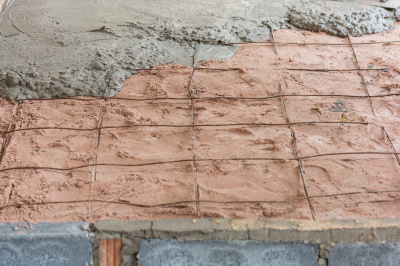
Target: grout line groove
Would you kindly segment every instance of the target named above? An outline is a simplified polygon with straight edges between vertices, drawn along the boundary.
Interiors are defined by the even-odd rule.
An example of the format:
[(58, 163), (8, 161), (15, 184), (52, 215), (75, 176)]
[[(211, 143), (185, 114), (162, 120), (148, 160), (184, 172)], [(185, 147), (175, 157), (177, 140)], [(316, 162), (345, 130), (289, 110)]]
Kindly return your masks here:
[(106, 108), (106, 104), (107, 100), (106, 95), (109, 84), (109, 82), (107, 82), (103, 95), (104, 102), (103, 102), (99, 112), (98, 124), (95, 142), (92, 170), (91, 173), (91, 177), (89, 189), (88, 202), (88, 220), (90, 220), (91, 216), (92, 188), (96, 180), (97, 170), (97, 166), (98, 166), (97, 162), (98, 150), (100, 143), (100, 139), (102, 126), (103, 122), (104, 110)]
[[(302, 163), (298, 153), (297, 142), (294, 130), (292, 129), (290, 121), (288, 114), (284, 97), (283, 96), (281, 98), (282, 102), (284, 111), (287, 124), (287, 125), (291, 132), (292, 140), (292, 144), (297, 161), (298, 161), (299, 167), (300, 176), (302, 181), (303, 187), (307, 200), (307, 204), (309, 207), (311, 215), (314, 221), (315, 220), (316, 220), (315, 216), (316, 216), (315, 210), (312, 205), (310, 198), (310, 194), (309, 194), (304, 174)], [(283, 90), (282, 85), (280, 80), (279, 86), (281, 94), (282, 95), (283, 95)]]
[(383, 125), (382, 128), (386, 137), (389, 142), (394, 153), (394, 155), (400, 167), (400, 163), (399, 152), (398, 154), (387, 132), (385, 128), (384, 127)]
[(349, 43), (353, 53), (356, 63), (359, 73), (362, 79), (363, 86), (368, 97), (370, 107), (374, 116), (377, 117), (374, 110), (371, 98), (371, 96), (368, 89), (367, 84), (364, 77), (363, 73), (363, 69), (361, 69), (359, 62), (357, 58), (357, 55), (353, 45), (349, 33), (347, 36), (347, 39)]
[(197, 181), (197, 167), (195, 149), (195, 143), (194, 122), (194, 118), (195, 110), (194, 103), (193, 90), (192, 92), (193, 86), (193, 81), (196, 69), (197, 62), (196, 60), (197, 48), (195, 45), (194, 49), (193, 60), (193, 67), (189, 85), (188, 87), (190, 99), (191, 111), (191, 128), (190, 126), (191, 134), (192, 149), (193, 169), (194, 185), (194, 189), (196, 204), (196, 216), (200, 218), (199, 189)]

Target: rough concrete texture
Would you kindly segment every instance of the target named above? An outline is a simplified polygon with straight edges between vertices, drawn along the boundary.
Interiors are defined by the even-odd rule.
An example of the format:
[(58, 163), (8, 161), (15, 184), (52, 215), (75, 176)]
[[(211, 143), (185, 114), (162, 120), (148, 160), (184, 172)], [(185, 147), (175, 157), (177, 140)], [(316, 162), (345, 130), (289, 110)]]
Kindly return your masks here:
[(332, 1), (324, 1), (310, 5), (309, 1), (298, 1), (300, 2), (289, 7), (288, 17), (291, 24), (300, 28), (315, 31), (322, 31), (333, 35), (345, 37), (346, 35), (359, 36), (366, 34), (371, 34), (394, 28), (393, 27), (394, 18), (389, 17), (393, 16), (393, 12), (380, 8), (369, 6), (360, 6), (359, 8), (355, 8), (354, 3), (347, 3)]
[(15, 0), (5, 14), (0, 25), (0, 85), (13, 99), (67, 97), (78, 95), (95, 96), (113, 96), (121, 89), (123, 81), (138, 69), (151, 67), (171, 62), (189, 65), (193, 63), (194, 46), (198, 48), (197, 60), (226, 58), (233, 55), (236, 46), (220, 46), (239, 41), (256, 41), (269, 38), (270, 29), (294, 26), (304, 29), (323, 31), (342, 36), (348, 33), (355, 35), (372, 33), (392, 29), (395, 19), (391, 17), (394, 11), (352, 3), (337, 3), (333, 1), (312, 0), (306, 3), (293, 0), (282, 1), (236, 0), (205, 1), (181, 0), (165, 1), (161, 0), (145, 1), (138, 0), (132, 1), (87, 1), (69, 0), (59, 1), (41, 0), (33, 2), (28, 0)]
[(21, 224), (0, 224), (0, 265), (25, 265), (23, 266), (34, 265), (87, 265), (91, 262), (92, 256), (92, 247), (89, 233), (84, 230), (88, 228), (88, 223), (63, 223), (57, 224), (43, 223), (35, 225)]
[[(370, 98), (376, 117), (372, 112), (360, 74), (356, 71), (336, 72), (316, 72), (289, 70), (284, 69), (308, 67), (328, 69), (356, 69), (354, 54), (346, 39), (326, 34), (284, 29), (275, 32), (275, 39), (280, 42), (312, 43), (317, 42), (341, 44), (336, 46), (296, 45), (277, 45), (278, 56), (270, 44), (241, 44), (234, 58), (221, 61), (210, 60), (197, 64), (204, 68), (230, 68), (230, 72), (195, 68), (191, 89), (197, 95), (193, 102), (194, 141), (190, 131), (192, 109), (189, 94), (189, 85), (193, 69), (187, 66), (172, 65), (157, 66), (158, 71), (144, 71), (126, 80), (123, 90), (114, 98), (107, 100), (81, 98), (75, 99), (29, 100), (18, 103), (4, 99), (0, 100), (0, 131), (16, 129), (6, 135), (0, 171), (0, 222), (28, 222), (95, 221), (103, 219), (138, 220), (221, 217), (240, 219), (312, 219), (310, 210), (304, 197), (304, 191), (292, 144), (292, 137), (286, 125), (284, 109), (280, 98), (246, 100), (242, 97), (268, 97), (280, 94), (279, 83), (285, 95), (286, 109), (289, 119), (296, 134), (299, 156), (312, 156), (335, 152), (392, 152), (392, 148), (382, 129), (383, 125), (396, 150), (400, 151), (400, 109), (399, 44), (386, 44), (354, 45), (360, 67), (374, 66), (370, 71), (363, 71), (371, 95), (378, 97)], [(393, 154), (345, 155), (302, 159), (303, 173), (317, 220), (334, 219), (400, 217), (400, 192), (400, 167)], [(400, 26), (391, 32), (349, 38), (355, 43), (362, 42), (399, 40)], [(281, 160), (253, 161), (252, 158), (281, 158)], [(240, 97), (240, 99), (205, 99), (215, 97)], [(192, 150), (197, 158), (195, 177)], [(102, 130), (97, 134), (98, 121), (102, 121)], [(94, 154), (99, 165), (93, 169)], [(369, 124), (344, 124), (344, 122), (361, 122)], [(162, 100), (149, 100), (149, 98), (167, 97)], [(196, 176), (198, 199), (194, 189)], [(310, 122), (327, 122), (330, 124), (315, 124)], [(180, 162), (162, 163), (176, 160), (185, 160)], [(234, 161), (239, 158), (249, 158), (248, 160)], [(56, 172), (44, 168), (61, 169)], [(96, 149), (97, 135), (100, 140)]]
[(265, 265), (276, 266), (280, 265), (295, 266), (305, 266), (314, 265), (317, 259), (317, 253), (318, 245), (310, 243), (281, 243), (267, 242), (245, 241), (188, 241), (151, 239), (149, 240), (143, 240), (140, 245), (139, 256), (139, 263), (141, 266), (172, 265), (176, 266), (185, 265)]
[(400, 243), (384, 243), (376, 244), (354, 243), (339, 243), (334, 246), (330, 252), (329, 257), (329, 266), (342, 266), (346, 265), (357, 266), (398, 266), (400, 261)]
[(224, 219), (179, 219), (177, 220), (139, 221), (128, 222), (111, 220), (98, 222), (92, 225), (91, 231), (96, 235), (93, 240), (94, 252), (94, 262), (98, 262), (98, 239), (122, 238), (122, 247), (123, 265), (135, 265), (140, 243), (144, 239), (152, 238), (165, 239), (173, 239), (189, 241), (200, 240), (222, 240), (227, 241), (240, 240), (296, 242), (309, 242), (320, 244), (320, 257), (328, 258), (331, 243), (346, 242), (363, 242), (370, 243), (393, 242), (400, 242), (400, 219), (374, 219), (315, 221), (295, 220), (246, 220)]

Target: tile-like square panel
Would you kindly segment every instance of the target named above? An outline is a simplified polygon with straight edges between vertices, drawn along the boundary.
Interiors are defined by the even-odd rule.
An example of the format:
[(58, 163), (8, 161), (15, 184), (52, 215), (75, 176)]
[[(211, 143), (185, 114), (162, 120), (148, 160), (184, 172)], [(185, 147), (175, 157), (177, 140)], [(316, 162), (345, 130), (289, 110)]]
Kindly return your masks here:
[(287, 71), (285, 75), (285, 80), (286, 86), (284, 90), (285, 94), (296, 94), (303, 95), (307, 94), (318, 95), (348, 95), (363, 96), (367, 95), (364, 87), (363, 86), (362, 79), (358, 72), (323, 72), (301, 71)]
[[(72, 202), (70, 203), (63, 203), (32, 205), (31, 206), (11, 207), (0, 211), (0, 222), (22, 222), (20, 221), (44, 222), (49, 219), (53, 221), (80, 221), (88, 219), (87, 201), (89, 197), (89, 191), (91, 175), (91, 167), (87, 167), (80, 169), (60, 172), (39, 170), (11, 170), (0, 173), (0, 204), (3, 206), (17, 204), (44, 203), (59, 202)], [(22, 221), (16, 217), (25, 217)], [(74, 203), (77, 201), (83, 201), (80, 203)]]
[(55, 223), (72, 222), (77, 222), (88, 221), (88, 203), (86, 199), (81, 202), (77, 203), (61, 203), (47, 204), (33, 205), (29, 206), (27, 205), (15, 206), (5, 209), (1, 211), (0, 220), (1, 223), (14, 223), (27, 222), (32, 224), (40, 222), (47, 223), (50, 221)]
[(110, 99), (107, 103), (103, 118), (103, 127), (131, 126), (145, 124), (183, 125), (190, 124), (191, 122), (191, 115), (190, 100), (181, 100), (167, 101), (163, 100), (157, 101), (141, 101), (119, 100)]
[(103, 200), (129, 202), (135, 204), (154, 205), (180, 201), (188, 201), (195, 200), (195, 191), (193, 171), (193, 162), (186, 162), (184, 163), (177, 163), (154, 165), (135, 167), (119, 167), (101, 166), (97, 167), (96, 180), (92, 187), (91, 195), (91, 199), (96, 200)]
[(363, 99), (328, 97), (286, 97), (285, 101), (289, 118), (291, 123), (302, 122), (367, 122), (375, 119), (371, 107), (367, 98)]
[[(391, 145), (392, 143), (394, 148), (399, 154), (400, 150), (400, 127), (398, 123), (393, 123), (391, 124), (387, 123), (389, 124), (384, 124), (383, 126), (391, 141)], [(400, 159), (400, 154), (399, 157)]]
[(226, 99), (210, 100), (195, 100), (195, 124), (219, 124), (242, 123), (263, 123), (282, 124), (286, 123), (284, 111), (280, 98), (274, 98), (260, 101), (250, 100), (230, 100)]
[(65, 168), (74, 167), (93, 163), (93, 159), (96, 139), (96, 131), (76, 131), (64, 130), (48, 129), (46, 130), (36, 130), (24, 131), (12, 133), (9, 143), (6, 148), (2, 163), (2, 168), (31, 166), (46, 167)]
[(367, 68), (371, 69), (378, 68), (385, 68), (390, 67), (390, 68), (398, 66), (398, 59), (400, 56), (400, 43), (392, 43), (390, 44), (381, 44), (359, 45), (354, 45), (354, 46), (361, 68)]
[(283, 46), (279, 47), (279, 54), (287, 68), (294, 68), (317, 69), (356, 69), (357, 67), (353, 52), (351, 47), (345, 46), (312, 46), (308, 45), (306, 46)]
[(388, 124), (397, 124), (398, 128), (399, 127), (400, 123), (400, 96), (389, 96), (391, 97), (386, 97), (372, 98), (372, 104), (376, 115), (377, 115), (378, 119), (381, 123)]
[(321, 220), (338, 219), (336, 218), (345, 219), (374, 218), (391, 218), (389, 217), (398, 218), (400, 215), (400, 206), (399, 202), (400, 198), (400, 193), (383, 193), (381, 194), (361, 194), (321, 198), (315, 198), (311, 200), (313, 206), (316, 212), (316, 219)]
[(400, 68), (394, 69), (396, 68), (391, 68), (387, 71), (363, 71), (368, 90), (371, 96), (377, 95), (398, 94), (400, 93), (400, 78), (399, 74), (400, 72)]
[(341, 124), (337, 125), (317, 124), (312, 125), (298, 125), (292, 126), (296, 135), (298, 148), (300, 157), (305, 156), (310, 156), (322, 154), (354, 152), (392, 152), (381, 127), (374, 125), (345, 125)]
[(325, 195), (363, 191), (379, 191), (400, 189), (400, 167), (395, 159), (393, 155), (366, 155), (364, 156), (344, 156), (333, 158), (326, 157), (303, 160), (303, 167), (310, 195)]
[(89, 100), (89, 98), (81, 98), (86, 100), (68, 100), (64, 99), (46, 100), (28, 100), (19, 105), (18, 111), (14, 119), (14, 124), (16, 125), (16, 129), (40, 127), (52, 127), (75, 128), (83, 129), (94, 128), (98, 126), (100, 111), (104, 103), (104, 100)]
[(193, 93), (194, 97), (266, 97), (280, 94), (279, 84), (280, 78), (278, 74), (271, 75), (263, 71), (259, 70), (233, 71), (220, 71), (196, 70), (195, 73), (193, 83)]
[(115, 96), (119, 98), (138, 98), (142, 99), (144, 98), (185, 97), (189, 97), (189, 92), (188, 88), (192, 72), (192, 67), (176, 65), (170, 66), (162, 66), (160, 65), (155, 68), (160, 70), (142, 71), (138, 74), (132, 76), (125, 81), (121, 91)]
[(259, 161), (246, 160), (242, 161), (225, 161), (199, 162), (196, 164), (197, 182), (199, 186), (200, 200), (228, 201), (280, 201), (291, 200), (304, 197), (304, 192), (299, 172), (297, 161), (285, 161), (281, 160), (271, 161)]
[(98, 163), (131, 164), (137, 164), (153, 162), (192, 159), (192, 138), (189, 128), (152, 127), (132, 127), (134, 128), (104, 129), (102, 131), (98, 153)]
[(212, 158), (293, 158), (292, 140), (290, 131), (287, 127), (281, 126), (249, 126), (245, 127), (241, 126), (233, 126), (229, 127), (197, 127), (194, 133), (195, 137), (195, 153), (197, 158), (205, 159)]

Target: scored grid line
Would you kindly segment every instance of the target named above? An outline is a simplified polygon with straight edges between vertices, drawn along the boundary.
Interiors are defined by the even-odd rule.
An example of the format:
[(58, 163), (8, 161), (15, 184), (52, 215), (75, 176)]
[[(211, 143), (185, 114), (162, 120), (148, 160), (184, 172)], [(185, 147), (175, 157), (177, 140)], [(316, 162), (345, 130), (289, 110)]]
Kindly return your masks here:
[[(3, 133), (4, 134), (8, 134), (18, 132), (28, 131), (43, 130), (58, 130), (81, 131), (95, 131), (107, 129), (129, 128), (142, 127), (170, 127), (174, 128), (174, 127), (178, 128), (191, 127), (214, 127), (237, 126), (283, 126), (287, 124), (283, 123), (229, 123), (227, 124), (183, 124), (179, 125), (173, 124), (143, 124), (120, 126), (108, 126), (92, 128), (80, 129), (82, 128), (75, 128), (53, 127), (46, 127), (24, 128), (11, 130)], [(360, 125), (368, 125), (371, 123), (365, 122), (352, 122), (330, 121), (312, 121), (308, 122), (294, 122), (290, 124), (296, 125), (319, 124), (337, 124)]]
[[(400, 96), (400, 93), (389, 93), (391, 94), (371, 95), (370, 96), (364, 95), (347, 95), (343, 94), (339, 95), (331, 94), (286, 94), (282, 95), (278, 94), (273, 96), (263, 97), (232, 97), (228, 96), (202, 97), (195, 97), (192, 99), (196, 101), (203, 100), (238, 100), (266, 100), (276, 98), (280, 98), (281, 96), (288, 97), (337, 97), (360, 98), (379, 98), (395, 96)], [(165, 97), (143, 98), (130, 98), (115, 97), (111, 98), (105, 98), (111, 101), (115, 100), (138, 101), (175, 100), (191, 100), (191, 97)], [(91, 97), (90, 99), (80, 98), (76, 98), (72, 97), (70, 98), (65, 98), (43, 99), (31, 99), (17, 100), (22, 102), (33, 101), (51, 101), (64, 100), (87, 101), (96, 101), (104, 98), (96, 97)]]
[(382, 128), (386, 137), (390, 144), (392, 149), (395, 154), (394, 155), (400, 167), (400, 160), (399, 155), (396, 150), (391, 140), (391, 139), (386, 130), (383, 125)]
[(89, 184), (88, 207), (88, 218), (90, 221), (92, 215), (91, 211), (92, 195), (92, 190), (93, 186), (96, 181), (97, 173), (97, 165), (98, 151), (100, 144), (101, 133), (104, 115), (104, 110), (106, 107), (107, 100), (106, 96), (109, 84), (109, 80), (106, 85), (104, 90), (103, 97), (104, 101), (100, 107), (98, 119), (98, 124), (95, 142), (95, 146), (93, 160), (93, 164), (91, 174), (91, 179)]
[[(297, 162), (298, 162), (300, 175), (302, 181), (303, 187), (304, 192), (307, 198), (307, 204), (310, 210), (311, 215), (314, 221), (315, 220), (316, 220), (315, 216), (316, 216), (315, 210), (312, 205), (306, 182), (304, 175), (304, 173), (301, 160), (299, 156), (297, 145), (297, 141), (295, 135), (295, 133), (291, 126), (290, 120), (288, 114), (284, 97), (282, 95), (281, 99), (285, 116), (289, 130), (291, 131), (292, 143), (292, 147), (293, 147)], [(281, 89), (281, 94), (283, 94), (283, 89), (280, 81), (279, 85), (280, 91)]]
[[(342, 43), (300, 43), (280, 42), (275, 42), (275, 44), (266, 41), (262, 42), (247, 42), (229, 43), (226, 45), (231, 45), (235, 44), (239, 45), (244, 44), (259, 44), (265, 46), (279, 45), (283, 46), (287, 45), (294, 46), (309, 46), (307, 45), (314, 46), (347, 46), (350, 44)], [(367, 43), (363, 42), (357, 43), (352, 43), (355, 45), (365, 45), (378, 44), (393, 45), (399, 43), (400, 43), (400, 41), (396, 40), (395, 41), (391, 41), (383, 42), (385, 41)]]
[(375, 117), (377, 117), (374, 110), (372, 103), (371, 96), (368, 89), (367, 84), (364, 77), (363, 72), (363, 71), (360, 66), (355, 49), (354, 49), (349, 33), (347, 36), (347, 40), (349, 41), (355, 60), (359, 73), (362, 79), (363, 86), (368, 97), (370, 108), (371, 106), (372, 113), (373, 113)]
[[(302, 183), (304, 192), (307, 198), (307, 202), (306, 200), (308, 206), (313, 220), (316, 220), (316, 215), (315, 210), (312, 205), (311, 201), (309, 197), (310, 196), (308, 190), (304, 174), (302, 163), (299, 157), (297, 142), (295, 135), (295, 133), (291, 126), (290, 119), (288, 114), (284, 97), (282, 96), (281, 95), (281, 100), (285, 117), (286, 121), (288, 127), (291, 132), (292, 141), (293, 141), (292, 145), (298, 163), (300, 176), (301, 178)], [(273, 38), (275, 53), (278, 54), (278, 51), (275, 44), (275, 40), (272, 30), (271, 33)], [(281, 81), (279, 81), (279, 85), (280, 93), (282, 95), (284, 94), (282, 86)]]
[[(144, 208), (152, 208), (174, 206), (185, 204), (189, 204), (197, 202), (202, 203), (229, 204), (253, 204), (262, 203), (275, 204), (294, 203), (309, 200), (307, 199), (320, 198), (343, 197), (352, 195), (363, 194), (377, 194), (396, 193), (400, 193), (400, 190), (379, 190), (377, 191), (358, 191), (342, 193), (322, 195), (313, 195), (308, 197), (294, 198), (296, 199), (277, 201), (279, 200), (272, 200), (250, 201), (223, 201), (203, 200), (195, 201), (197, 200), (179, 201), (169, 202), (151, 205), (134, 203), (126, 201), (118, 201), (96, 200), (92, 200), (92, 202), (113, 204), (120, 205), (127, 205), (135, 207)], [(61, 201), (43, 202), (19, 203), (0, 206), (0, 210), (8, 208), (16, 207), (29, 206), (37, 206), (51, 204), (61, 204), (84, 203), (88, 202), (84, 200), (78, 200), (76, 201)], [(389, 202), (400, 201), (398, 200), (394, 200), (390, 201), (382, 201), (385, 202)]]
[(188, 91), (190, 96), (191, 118), (191, 125), (190, 129), (191, 133), (192, 155), (193, 163), (192, 162), (193, 167), (194, 187), (195, 199), (196, 213), (197, 217), (200, 217), (199, 194), (199, 189), (197, 181), (197, 166), (196, 162), (195, 145), (194, 123), (195, 110), (193, 98), (193, 90), (192, 92), (193, 85), (193, 81), (195, 73), (197, 63), (196, 58), (196, 46), (194, 47), (193, 60), (193, 64), (192, 71), (188, 88)]
[[(360, 96), (364, 98), (369, 97), (367, 98), (376, 97), (386, 97), (386, 95), (382, 95), (377, 96)], [(396, 153), (375, 153), (378, 154), (393, 154), (397, 155), (398, 153), (394, 152)], [(303, 96), (301, 95), (287, 95), (287, 97), (291, 97), (290, 96), (294, 97), (299, 96)], [(339, 96), (333, 95), (329, 95), (329, 96), (334, 97), (341, 97)], [(347, 97), (359, 97), (357, 96), (347, 95), (349, 96)], [(391, 96), (398, 95), (400, 94), (392, 94), (394, 95), (389, 95)], [(372, 154), (370, 153), (361, 153), (364, 154)], [(277, 96), (279, 97), (283, 97), (282, 94), (281, 96)], [(321, 96), (319, 95), (314, 95), (317, 96)], [(321, 155), (316, 155), (319, 156), (323, 156)], [(218, 98), (222, 98), (224, 97), (220, 97)], [(66, 99), (70, 99), (72, 98), (68, 98)], [(195, 99), (196, 98), (192, 99), (195, 100)], [(365, 43), (368, 44), (370, 43)], [(231, 69), (234, 70), (236, 69)], [(191, 97), (190, 99), (192, 100)], [(203, 98), (198, 98), (201, 99)], [(310, 196), (313, 197), (315, 196)], [(362, 193), (364, 193), (363, 191)], [(193, 128), (193, 125), (192, 126)]]
[(348, 69), (321, 69), (303, 68), (286, 68), (286, 70), (299, 71), (304, 71), (323, 72), (343, 72), (368, 71), (385, 71), (390, 70), (387, 68), (370, 68), (364, 69), (366, 68)]
[(22, 167), (18, 167), (6, 168), (0, 169), (0, 173), (9, 171), (18, 170), (31, 170), (64, 171), (68, 171), (80, 169), (88, 167), (99, 166), (122, 167), (138, 167), (145, 166), (166, 164), (186, 162), (190, 162), (197, 161), (195, 162), (210, 161), (246, 161), (244, 160), (253, 161), (294, 161), (314, 158), (328, 156), (353, 155), (395, 155), (400, 153), (390, 152), (342, 152), (338, 153), (333, 153), (319, 154), (307, 156), (298, 157), (294, 158), (249, 158), (222, 158), (192, 159), (185, 159), (169, 161), (161, 161), (145, 163), (135, 164), (117, 164), (105, 163), (89, 164), (68, 168), (44, 167), (28, 166)]

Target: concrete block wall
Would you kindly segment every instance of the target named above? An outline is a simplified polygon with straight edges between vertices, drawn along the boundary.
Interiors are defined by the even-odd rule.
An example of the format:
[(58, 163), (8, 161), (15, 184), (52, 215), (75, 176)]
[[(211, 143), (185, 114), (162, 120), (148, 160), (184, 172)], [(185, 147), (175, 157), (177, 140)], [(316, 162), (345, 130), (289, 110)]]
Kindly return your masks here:
[(89, 223), (61, 223), (57, 224), (51, 223), (41, 223), (34, 225), (21, 223), (19, 224), (0, 224), (0, 266), (19, 265), (29, 266), (44, 265), (90, 265), (92, 257), (92, 252), (91, 235), (87, 230)]
[[(98, 243), (99, 239), (107, 239), (122, 238), (122, 252), (123, 265), (138, 265), (138, 253), (140, 258), (141, 264), (148, 265), (160, 262), (157, 257), (149, 256), (155, 252), (164, 252), (172, 260), (172, 265), (186, 258), (201, 258), (189, 247), (208, 246), (203, 243), (195, 243), (191, 241), (207, 241), (213, 245), (219, 241), (224, 241), (230, 243), (238, 241), (243, 245), (253, 245), (257, 242), (268, 250), (293, 251), (293, 259), (314, 261), (318, 266), (331, 265), (345, 265), (343, 259), (355, 261), (352, 265), (373, 265), (368, 262), (383, 262), (387, 265), (399, 266), (396, 261), (400, 261), (400, 219), (335, 220), (330, 221), (274, 220), (245, 220), (223, 219), (181, 219), (177, 220), (139, 221), (126, 222), (118, 221), (100, 221), (90, 226), (93, 234), (93, 256), (94, 264), (98, 266), (99, 248)], [(238, 248), (232, 243), (232, 250), (224, 250), (229, 256), (217, 259), (230, 260), (233, 255), (233, 260), (239, 257), (245, 259), (246, 255), (238, 252)], [(370, 256), (368, 260), (363, 259), (371, 249), (380, 251)], [(304, 253), (303, 250), (314, 249), (318, 248), (317, 254), (313, 252)], [(280, 261), (276, 261), (271, 256), (271, 265), (279, 265)], [(167, 246), (174, 248), (172, 254)], [(210, 256), (215, 259), (211, 250), (209, 251)], [(175, 241), (184, 241), (183, 245)], [(155, 247), (156, 250), (144, 250)], [(182, 253), (187, 255), (182, 257)]]
[(44, 223), (32, 225), (24, 224), (0, 224), (0, 265), (99, 265), (99, 240), (104, 239), (121, 239), (122, 245), (121, 253), (122, 265), (164, 265), (187, 265), (187, 260), (193, 265), (200, 265), (206, 262), (212, 265), (262, 265), (262, 261), (272, 265), (316, 265), (321, 266), (374, 265), (398, 266), (400, 259), (400, 219), (392, 219), (340, 220), (326, 221), (283, 220), (245, 220), (223, 219), (178, 219), (176, 220), (139, 221), (100, 221), (94, 224), (84, 223), (62, 223), (58, 224)]

